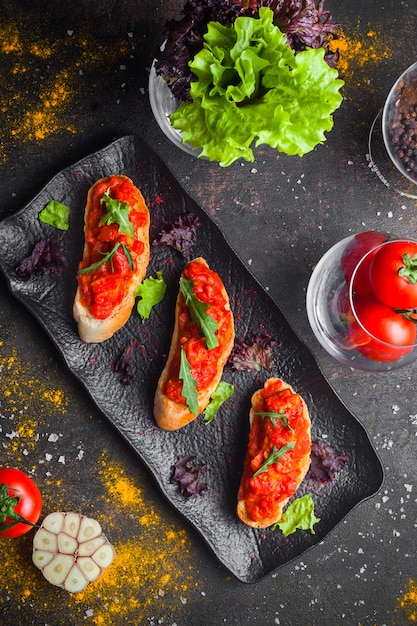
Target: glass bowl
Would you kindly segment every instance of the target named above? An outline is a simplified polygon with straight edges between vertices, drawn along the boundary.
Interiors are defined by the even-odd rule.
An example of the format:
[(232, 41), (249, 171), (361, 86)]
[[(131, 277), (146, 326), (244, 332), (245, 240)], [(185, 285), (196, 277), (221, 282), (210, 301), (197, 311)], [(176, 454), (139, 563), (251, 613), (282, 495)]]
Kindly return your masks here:
[(380, 340), (367, 331), (361, 322), (356, 311), (353, 285), (360, 269), (375, 249), (399, 238), (385, 233), (379, 233), (386, 241), (370, 248), (358, 257), (348, 283), (342, 265), (347, 248), (351, 249), (357, 235), (352, 235), (340, 241), (324, 254), (314, 269), (308, 285), (306, 299), (307, 313), (310, 325), (318, 341), (329, 354), (340, 362), (352, 368), (373, 372), (382, 372), (397, 369), (413, 362), (417, 356), (417, 343), (404, 346), (393, 345)]
[(160, 128), (168, 139), (177, 147), (189, 154), (197, 157), (200, 153), (202, 149), (195, 149), (190, 143), (182, 141), (182, 132), (172, 127), (169, 119), (169, 115), (178, 108), (180, 103), (172, 93), (164, 79), (156, 73), (154, 60), (149, 75), (149, 96), (150, 104), (154, 117)]
[(385, 146), (391, 160), (400, 173), (413, 183), (417, 185), (417, 63), (414, 63), (401, 74), (389, 92), (382, 113), (382, 132)]

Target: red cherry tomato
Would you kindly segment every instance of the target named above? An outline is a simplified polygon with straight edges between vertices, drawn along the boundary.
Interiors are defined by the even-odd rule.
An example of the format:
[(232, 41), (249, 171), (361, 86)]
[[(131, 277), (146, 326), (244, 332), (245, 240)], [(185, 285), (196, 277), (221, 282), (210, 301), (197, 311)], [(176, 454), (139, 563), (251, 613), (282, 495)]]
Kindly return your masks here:
[[(347, 284), (349, 285), (352, 275), (356, 267), (365, 254), (386, 241), (387, 237), (383, 234), (376, 231), (366, 231), (355, 235), (344, 250), (341, 261), (342, 270)], [(367, 270), (362, 268), (363, 263), (357, 273), (356, 288), (362, 293), (369, 293), (369, 282), (367, 278)]]
[(379, 300), (389, 306), (399, 309), (411, 309), (417, 307), (417, 243), (412, 242), (392, 241), (377, 250), (370, 265), (369, 274), (372, 291)]
[[(23, 472), (17, 469), (11, 468), (0, 468), (0, 537), (9, 538), (14, 538), (22, 535), (28, 532), (39, 519), (42, 507), (42, 500), (40, 492), (34, 481)], [(14, 526), (6, 527), (14, 522), (13, 515), (17, 514), (32, 524), (28, 524), (18, 521)]]
[(352, 344), (358, 351), (371, 360), (386, 362), (396, 361), (411, 351), (416, 341), (416, 326), (412, 321), (397, 313), (391, 308), (381, 302), (372, 295), (361, 297), (354, 297), (354, 306), (357, 317), (362, 326), (355, 320), (350, 321), (348, 329), (349, 337)]

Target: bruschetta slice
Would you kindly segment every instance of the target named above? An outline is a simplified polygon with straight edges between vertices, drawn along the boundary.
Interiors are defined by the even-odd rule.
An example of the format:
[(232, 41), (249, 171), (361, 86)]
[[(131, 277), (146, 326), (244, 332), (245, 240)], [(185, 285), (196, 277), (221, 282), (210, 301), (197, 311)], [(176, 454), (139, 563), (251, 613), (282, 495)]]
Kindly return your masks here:
[(266, 528), (279, 521), (288, 502), (303, 480), (310, 466), (311, 442), (309, 411), (303, 398), (293, 390), (291, 386), (278, 378), (268, 379), (263, 388), (253, 393), (250, 412), (250, 432), (243, 473), (238, 492), (237, 515), (246, 524), (255, 528)]
[(180, 280), (180, 287), (176, 303), (174, 328), (168, 357), (157, 386), (154, 404), (154, 415), (157, 425), (164, 430), (177, 430), (194, 420), (206, 407), (222, 376), (224, 367), (234, 345), (234, 322), (227, 292), (219, 275), (211, 269), (202, 257), (190, 261), (185, 267)]
[(79, 264), (77, 277), (78, 285), (73, 307), (73, 315), (78, 324), (79, 338), (88, 343), (97, 343), (108, 339), (125, 324), (130, 316), (135, 300), (134, 294), (137, 286), (145, 278), (150, 256), (149, 230), (150, 218), (149, 211), (140, 191), (126, 175), (115, 175), (98, 180), (89, 190), (86, 203), (84, 232), (85, 240), (83, 258)]

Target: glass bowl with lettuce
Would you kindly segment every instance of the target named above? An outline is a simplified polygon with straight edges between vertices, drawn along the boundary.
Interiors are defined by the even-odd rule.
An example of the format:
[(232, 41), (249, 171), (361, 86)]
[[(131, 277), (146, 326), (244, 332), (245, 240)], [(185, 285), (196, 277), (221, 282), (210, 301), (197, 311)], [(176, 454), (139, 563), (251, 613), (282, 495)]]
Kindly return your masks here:
[(322, 0), (317, 8), (312, 0), (272, 0), (268, 3), (261, 0), (199, 0), (185, 4), (182, 20), (167, 23), (168, 38), (152, 66), (149, 86), (151, 107), (162, 130), (177, 145), (189, 152), (216, 162), (225, 168), (238, 159), (254, 162), (254, 149), (264, 144), (285, 154), (302, 156), (324, 142), (333, 125), (333, 114), (343, 101), (340, 90), (344, 83), (334, 65), (338, 59), (337, 31), (328, 11), (324, 11)]

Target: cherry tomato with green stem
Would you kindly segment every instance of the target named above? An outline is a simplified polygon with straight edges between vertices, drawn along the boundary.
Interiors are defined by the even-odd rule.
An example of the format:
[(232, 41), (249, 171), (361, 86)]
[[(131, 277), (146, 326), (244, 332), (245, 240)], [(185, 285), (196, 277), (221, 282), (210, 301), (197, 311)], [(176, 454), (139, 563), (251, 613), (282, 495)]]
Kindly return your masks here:
[(392, 308), (382, 303), (373, 295), (367, 296), (354, 296), (353, 302), (357, 320), (351, 318), (348, 328), (349, 337), (352, 345), (365, 356), (372, 360), (384, 362), (395, 362), (413, 350), (416, 339), (416, 324), (406, 317), (398, 313)]
[(369, 268), (369, 275), (372, 291), (380, 301), (389, 306), (399, 309), (412, 309), (417, 307), (417, 243), (406, 241), (390, 241), (376, 251)]
[(0, 468), (0, 537), (9, 538), (13, 538), (18, 537), (26, 533), (34, 527), (39, 519), (42, 507), (42, 498), (39, 489), (33, 480), (22, 471), (14, 468)]

